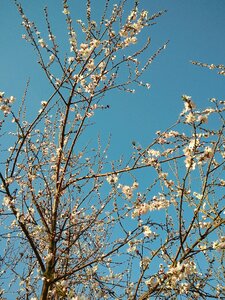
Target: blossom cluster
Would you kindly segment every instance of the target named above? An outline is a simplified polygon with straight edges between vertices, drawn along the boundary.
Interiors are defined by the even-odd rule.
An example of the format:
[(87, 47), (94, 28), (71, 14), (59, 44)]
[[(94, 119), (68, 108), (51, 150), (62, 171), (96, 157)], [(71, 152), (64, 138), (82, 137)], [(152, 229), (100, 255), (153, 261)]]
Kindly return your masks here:
[(118, 176), (116, 174), (112, 174), (108, 176), (107, 177), (106, 179), (109, 184), (115, 184), (118, 180)]
[(197, 272), (197, 270), (196, 265), (194, 261), (189, 259), (189, 260), (186, 261), (182, 263), (178, 262), (176, 263), (178, 264), (169, 266), (169, 269), (167, 273), (168, 274), (170, 279), (170, 284), (171, 282), (173, 286), (178, 282), (176, 281), (180, 281), (186, 278), (187, 278), (187, 276), (191, 275)]
[(0, 110), (5, 114), (3, 115), (7, 115), (11, 110), (11, 106), (14, 102), (15, 101), (15, 97), (13, 96), (7, 97), (9, 98), (4, 97), (4, 92), (0, 92)]
[(133, 182), (132, 186), (125, 185), (119, 184), (118, 187), (119, 188), (123, 191), (122, 192), (127, 199), (129, 199), (133, 198), (133, 194), (134, 190), (138, 188), (139, 184), (137, 182)]
[(120, 36), (124, 37), (128, 37), (128, 36), (132, 37), (140, 33), (143, 28), (148, 25), (147, 19), (148, 15), (148, 12), (146, 11), (142, 11), (140, 14), (140, 16), (137, 20), (138, 15), (137, 11), (133, 10), (128, 17), (127, 22), (124, 26), (119, 32)]
[(165, 198), (164, 195), (159, 193), (159, 196), (154, 196), (151, 201), (148, 202), (150, 203), (143, 203), (136, 205), (136, 206), (132, 214), (132, 218), (134, 218), (138, 216), (143, 215), (151, 211), (159, 210), (168, 208), (170, 204), (170, 201)]
[(82, 57), (84, 58), (90, 56), (91, 54), (95, 49), (96, 48), (100, 45), (100, 41), (96, 39), (94, 39), (90, 41), (90, 44), (85, 43), (81, 43), (80, 45), (80, 49), (78, 50), (78, 54)]
[(214, 155), (214, 149), (213, 151), (212, 147), (206, 146), (204, 147), (203, 152), (200, 153), (200, 150), (198, 149), (201, 144), (199, 139), (192, 139), (187, 147), (184, 147), (183, 151), (185, 156), (185, 164), (186, 168), (190, 168), (193, 170), (194, 170), (196, 166), (196, 161), (198, 165), (200, 165), (212, 158)]
[(150, 237), (154, 235), (154, 234), (150, 228), (149, 226), (145, 225), (143, 227), (143, 233), (145, 237)]
[(214, 249), (219, 251), (224, 250), (225, 250), (225, 236), (221, 236), (220, 239), (220, 240), (213, 242), (213, 247)]
[(166, 199), (165, 196), (159, 193), (159, 196), (154, 196), (152, 200), (149, 204), (149, 211), (165, 209), (165, 208), (169, 207), (170, 203), (169, 200)]
[[(198, 122), (199, 124), (203, 124), (208, 122), (208, 118), (210, 114), (216, 112), (216, 109), (210, 108), (204, 109), (206, 110), (200, 111), (196, 110), (196, 105), (193, 101), (191, 97), (192, 96), (183, 95), (182, 98), (184, 102), (184, 108), (181, 114), (181, 116), (185, 116), (185, 119), (184, 123), (191, 124)], [(214, 98), (210, 100), (213, 102), (216, 100)], [(219, 103), (222, 104), (222, 103), (223, 102)]]

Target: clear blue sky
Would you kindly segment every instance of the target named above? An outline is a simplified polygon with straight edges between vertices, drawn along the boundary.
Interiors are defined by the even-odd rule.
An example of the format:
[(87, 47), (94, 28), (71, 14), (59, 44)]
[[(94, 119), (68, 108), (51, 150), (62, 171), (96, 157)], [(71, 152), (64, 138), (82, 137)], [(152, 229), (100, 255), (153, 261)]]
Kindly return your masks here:
[[(166, 41), (170, 40), (169, 46), (154, 62), (144, 78), (151, 83), (152, 88), (148, 91), (138, 88), (136, 94), (128, 95), (122, 93), (108, 96), (107, 102), (112, 108), (100, 115), (97, 124), (97, 131), (105, 137), (112, 132), (112, 151), (116, 156), (127, 151), (132, 140), (136, 140), (145, 145), (152, 140), (156, 130), (164, 129), (173, 123), (182, 108), (181, 95), (186, 94), (191, 95), (196, 102), (202, 106), (208, 105), (207, 100), (213, 96), (224, 100), (224, 78), (211, 71), (191, 65), (189, 61), (194, 60), (218, 64), (225, 63), (224, 49), (225, 45), (225, 0), (161, 0), (155, 1), (143, 0), (142, 5), (151, 13), (166, 9), (169, 11), (162, 17), (158, 19), (158, 24), (150, 28), (150, 35), (152, 39), (152, 53)], [(5, 91), (7, 95), (14, 95), (19, 99), (23, 92), (27, 78), (31, 77), (31, 85), (28, 99), (33, 106), (38, 108), (41, 101), (48, 95), (48, 86), (41, 76), (41, 72), (36, 60), (33, 49), (21, 38), (23, 30), (20, 17), (13, 2), (8, 0), (0, 0), (0, 34), (1, 38), (0, 57), (0, 90)], [(46, 4), (49, 8), (49, 15), (60, 41), (66, 38), (66, 26), (63, 20), (61, 0), (50, 0), (28, 1), (22, 0), (21, 2), (25, 9), (26, 14), (40, 26), (40, 31), (44, 33), (43, 20), (43, 9)], [(74, 1), (71, 11), (77, 20), (82, 14), (84, 0)], [(97, 15), (100, 8), (102, 0), (94, 0)]]

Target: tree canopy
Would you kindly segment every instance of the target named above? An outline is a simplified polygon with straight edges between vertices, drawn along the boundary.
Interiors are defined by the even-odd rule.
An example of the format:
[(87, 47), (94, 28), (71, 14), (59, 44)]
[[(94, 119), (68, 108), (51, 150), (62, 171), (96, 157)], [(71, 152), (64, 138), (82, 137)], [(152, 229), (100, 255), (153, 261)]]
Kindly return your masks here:
[[(150, 83), (142, 81), (144, 73), (166, 48), (168, 41), (152, 53), (148, 30), (166, 11), (162, 11), (152, 14), (140, 7), (139, 1), (134, 1), (131, 11), (127, 9), (128, 0), (116, 1), (106, 0), (99, 21), (92, 17), (96, 1), (86, 0), (86, 20), (73, 20), (68, 0), (64, 0), (62, 7), (67, 33), (63, 42), (68, 51), (61, 52), (51, 21), (51, 13), (45, 8), (46, 33), (40, 32), (36, 23), (30, 20), (28, 14), (19, 3), (15, 1), (25, 31), (22, 37), (32, 46), (36, 53), (40, 67), (51, 90), (51, 94), (46, 94), (46, 98), (39, 101), (39, 109), (36, 113), (28, 100), (29, 80), (23, 96), (19, 100), (5, 92), (0, 92), (1, 128), (1, 189), (2, 201), (0, 210), (1, 234), (1, 271), (0, 275), (1, 299), (28, 299), (32, 300), (65, 299), (77, 300), (94, 299), (221, 299), (225, 298), (224, 279), (225, 220), (224, 193), (225, 182), (224, 175), (224, 119), (225, 101), (211, 98), (209, 106), (198, 108), (190, 95), (182, 95), (183, 109), (172, 125), (165, 130), (157, 131), (154, 139), (144, 146), (137, 141), (132, 142), (131, 151), (111, 161), (107, 156), (110, 146), (110, 140), (104, 140), (96, 133), (96, 140), (92, 143), (86, 138), (95, 131), (95, 118), (109, 110), (111, 103), (105, 102), (105, 97), (114, 93), (134, 93), (135, 86), (150, 89)], [(217, 70), (220, 75), (225, 75), (225, 66), (196, 62), (191, 62), (200, 67)], [(142, 177), (148, 178), (146, 187), (141, 185)]]

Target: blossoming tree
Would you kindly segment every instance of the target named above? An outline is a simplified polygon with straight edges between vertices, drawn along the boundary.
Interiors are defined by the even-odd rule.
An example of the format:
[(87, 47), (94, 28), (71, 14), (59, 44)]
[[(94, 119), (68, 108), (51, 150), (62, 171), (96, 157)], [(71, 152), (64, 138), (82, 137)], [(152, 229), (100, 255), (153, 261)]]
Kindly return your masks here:
[[(1, 160), (4, 164), (0, 172), (2, 201), (0, 213), (2, 229), (1, 234), (1, 271), (0, 275), (1, 299), (100, 299), (176, 299), (180, 297), (191, 299), (225, 298), (223, 257), (225, 247), (224, 222), (224, 193), (225, 181), (222, 177), (224, 168), (224, 102), (211, 98), (211, 107), (199, 110), (189, 95), (182, 96), (184, 108), (174, 125), (165, 131), (158, 131), (154, 140), (144, 148), (133, 141), (133, 152), (127, 163), (122, 160), (108, 161), (106, 154), (108, 145), (103, 150), (99, 139), (97, 148), (89, 147), (82, 139), (95, 117), (95, 112), (110, 108), (103, 101), (105, 94), (116, 89), (131, 93), (135, 84), (149, 88), (149, 84), (141, 82), (141, 76), (160, 52), (165, 48), (166, 44), (144, 62), (143, 54), (150, 47), (150, 38), (142, 47), (137, 47), (139, 35), (159, 17), (163, 12), (149, 16), (147, 11), (139, 9), (139, 4), (136, 0), (132, 9), (126, 16), (126, 0), (112, 6), (110, 0), (106, 0), (101, 20), (97, 22), (92, 19), (91, 0), (86, 1), (86, 21), (77, 20), (82, 31), (75, 30), (68, 3), (63, 0), (63, 11), (67, 25), (70, 54), (62, 57), (46, 9), (45, 13), (49, 40), (45, 40), (35, 24), (28, 19), (20, 5), (16, 2), (26, 32), (22, 37), (35, 48), (42, 69), (52, 89), (52, 94), (44, 101), (40, 101), (40, 109), (32, 121), (28, 121), (25, 113), (26, 91), (18, 111), (14, 109), (14, 97), (0, 93), (0, 108), (2, 112), (1, 131), (3, 140), (9, 133), (11, 144), (8, 155), (4, 154)], [(152, 172), (148, 186), (144, 191), (139, 187), (140, 173)], [(13, 122), (14, 129), (9, 132), (7, 122)], [(213, 66), (218, 68), (223, 76), (224, 66)]]

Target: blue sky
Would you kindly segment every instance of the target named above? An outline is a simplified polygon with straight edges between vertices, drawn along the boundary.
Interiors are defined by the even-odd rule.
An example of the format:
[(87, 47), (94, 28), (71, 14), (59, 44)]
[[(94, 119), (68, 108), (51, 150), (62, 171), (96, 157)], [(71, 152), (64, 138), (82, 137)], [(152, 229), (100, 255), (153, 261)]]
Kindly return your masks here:
[[(147, 9), (151, 14), (161, 10), (168, 9), (167, 13), (157, 20), (157, 25), (151, 27), (149, 33), (152, 39), (151, 54), (167, 40), (171, 40), (168, 47), (154, 62), (151, 67), (146, 73), (143, 79), (150, 82), (152, 87), (149, 91), (138, 88), (135, 95), (120, 93), (109, 95), (106, 101), (112, 108), (102, 113), (96, 121), (96, 131), (106, 138), (110, 132), (112, 136), (112, 143), (111, 148), (115, 156), (126, 152), (132, 140), (139, 141), (143, 146), (151, 142), (156, 130), (164, 129), (173, 123), (182, 108), (181, 95), (186, 94), (191, 95), (196, 103), (201, 106), (208, 106), (207, 100), (212, 97), (223, 99), (224, 95), (224, 78), (211, 71), (191, 65), (189, 60), (198, 60), (204, 62), (218, 64), (224, 64), (224, 55), (225, 37), (224, 33), (225, 23), (225, 2), (221, 0), (212, 1), (208, 0), (201, 1), (197, 0), (160, 0), (156, 1), (142, 0), (142, 7)], [(5, 91), (7, 95), (14, 95), (19, 99), (23, 93), (27, 79), (31, 78), (31, 83), (28, 98), (33, 107), (39, 107), (39, 103), (48, 95), (48, 86), (37, 63), (34, 51), (20, 36), (24, 33), (21, 24), (21, 20), (13, 1), (1, 0), (0, 5), (0, 33), (1, 37), (0, 58), (1, 69), (0, 74), (1, 90)], [(43, 9), (46, 4), (49, 8), (49, 15), (56, 33), (63, 40), (66, 34), (66, 26), (63, 20), (61, 0), (40, 0), (38, 1), (21, 1), (27, 15), (39, 25), (41, 33), (45, 31), (43, 23), (44, 19)], [(77, 20), (82, 15), (84, 1), (75, 2), (71, 0), (71, 12)], [(93, 2), (100, 4), (94, 13), (98, 15), (101, 7), (101, 0)], [(129, 6), (132, 1), (128, 2)]]

